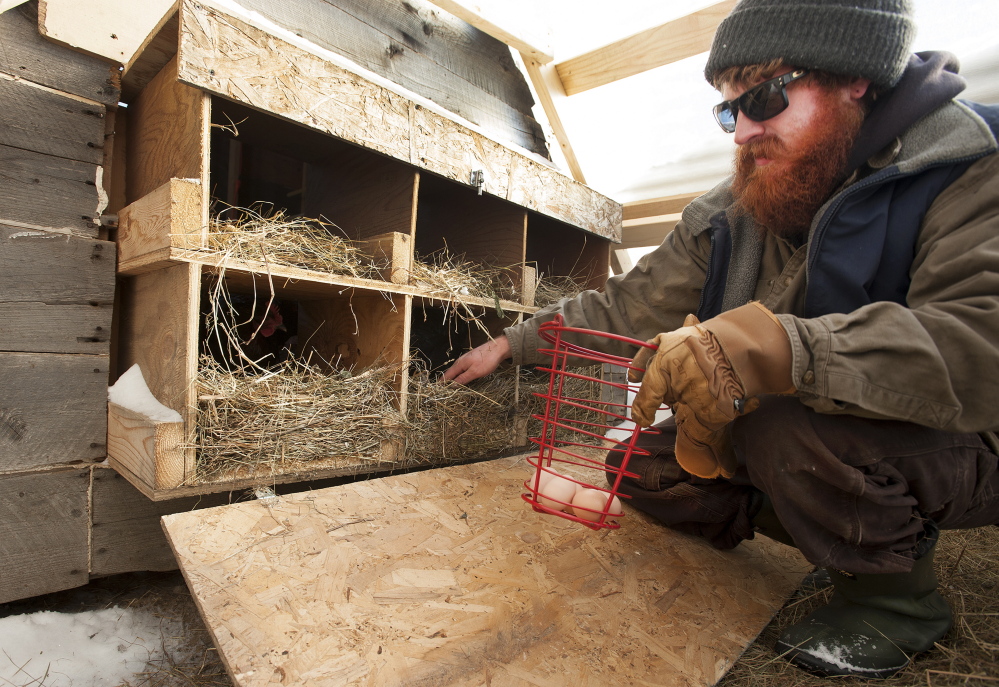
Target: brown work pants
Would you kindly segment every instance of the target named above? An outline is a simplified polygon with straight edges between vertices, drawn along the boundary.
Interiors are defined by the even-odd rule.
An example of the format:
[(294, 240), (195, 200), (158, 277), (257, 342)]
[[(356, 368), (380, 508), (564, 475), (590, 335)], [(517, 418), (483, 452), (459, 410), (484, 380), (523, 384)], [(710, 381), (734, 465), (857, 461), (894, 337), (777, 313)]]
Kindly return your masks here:
[[(960, 529), (999, 523), (999, 460), (976, 434), (954, 434), (909, 423), (816, 413), (793, 397), (765, 397), (759, 409), (731, 423), (732, 442), (739, 467), (732, 479), (699, 479), (682, 470), (674, 457), (675, 427), (672, 419), (658, 425), (662, 434), (643, 435), (638, 442), (651, 456), (632, 455), (626, 468), (640, 477), (624, 479), (619, 490), (631, 497), (627, 502), (677, 530), (705, 538), (716, 547), (725, 550), (754, 537), (753, 517), (761, 502), (761, 491), (767, 495), (781, 524), (807, 559), (815, 565), (859, 573), (908, 572), (917, 538), (923, 533), (925, 519), (933, 519), (941, 529)], [(623, 454), (611, 450), (607, 462), (619, 465)]]

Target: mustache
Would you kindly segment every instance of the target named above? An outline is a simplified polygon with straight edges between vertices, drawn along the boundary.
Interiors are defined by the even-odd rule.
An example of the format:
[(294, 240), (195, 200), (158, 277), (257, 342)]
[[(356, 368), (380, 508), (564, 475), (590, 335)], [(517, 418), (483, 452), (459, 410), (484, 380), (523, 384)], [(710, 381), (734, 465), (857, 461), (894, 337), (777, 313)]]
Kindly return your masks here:
[(787, 156), (787, 145), (775, 135), (770, 135), (742, 145), (739, 150), (739, 155), (742, 161), (750, 162), (758, 158), (778, 159)]

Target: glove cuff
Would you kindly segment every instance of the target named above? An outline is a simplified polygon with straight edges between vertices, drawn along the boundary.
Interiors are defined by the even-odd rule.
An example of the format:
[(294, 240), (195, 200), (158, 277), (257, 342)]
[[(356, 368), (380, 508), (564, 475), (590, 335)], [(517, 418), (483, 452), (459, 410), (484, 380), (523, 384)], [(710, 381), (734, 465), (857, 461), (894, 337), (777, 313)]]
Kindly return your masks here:
[(793, 355), (789, 337), (777, 317), (763, 305), (755, 301), (723, 313), (705, 322), (701, 325), (714, 335), (731, 365), (732, 369), (745, 391), (745, 398), (770, 393), (792, 393), (796, 391), (792, 376)]

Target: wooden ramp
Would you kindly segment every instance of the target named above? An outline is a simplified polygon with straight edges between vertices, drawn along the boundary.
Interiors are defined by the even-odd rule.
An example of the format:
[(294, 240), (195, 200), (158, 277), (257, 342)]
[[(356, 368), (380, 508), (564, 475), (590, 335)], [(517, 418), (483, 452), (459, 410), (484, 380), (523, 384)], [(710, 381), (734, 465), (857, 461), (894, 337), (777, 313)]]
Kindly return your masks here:
[(721, 553), (702, 542), (667, 530), (628, 507), (620, 529), (596, 532), (564, 519), (536, 513), (521, 499), (522, 483), (533, 471), (522, 457), (393, 476), (320, 490), (165, 516), (162, 521), (183, 572), (236, 685), (380, 685), (501, 686), (714, 685), (760, 632), (810, 568), (797, 551), (762, 537)]

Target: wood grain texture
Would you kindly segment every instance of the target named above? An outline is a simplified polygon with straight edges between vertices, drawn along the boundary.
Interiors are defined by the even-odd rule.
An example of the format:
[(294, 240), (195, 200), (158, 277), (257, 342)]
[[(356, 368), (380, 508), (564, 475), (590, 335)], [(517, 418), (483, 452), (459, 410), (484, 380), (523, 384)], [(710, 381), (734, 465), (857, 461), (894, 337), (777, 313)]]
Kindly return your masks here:
[[(405, 301), (403, 296), (395, 295), (388, 298), (377, 292), (362, 290), (351, 290), (337, 297), (300, 302), (299, 340), (309, 342), (309, 348), (337, 368), (355, 368), (362, 370), (374, 364), (391, 364), (401, 362), (406, 356), (404, 317)], [(302, 354), (308, 357), (308, 350)]]
[(192, 383), (197, 369), (197, 345), (200, 292), (200, 266), (183, 263), (122, 280), (121, 288), (121, 328), (118, 367), (120, 373), (138, 362), (149, 389), (160, 402), (181, 413), (190, 434), (185, 439), (189, 441), (193, 438), (196, 392)]
[(430, 0), (436, 5), (517, 50), (544, 64), (554, 60), (554, 49), (552, 45), (552, 30), (545, 15), (529, 0), (508, 0), (502, 3), (482, 3), (475, 0)]
[(10, 227), (0, 224), (0, 351), (9, 351), (108, 355), (114, 292), (114, 275), (113, 244), (103, 241)]
[(506, 45), (424, 0), (299, 0), (292, 2), (277, 0), (242, 0), (241, 5), (259, 12), (284, 28), (426, 98), (493, 133), (501, 138), (547, 158), (543, 132), (533, 116), (531, 94)]
[(527, 213), (523, 208), (486, 195), (477, 195), (474, 191), (429, 176), (421, 181), (415, 245), (417, 254), (426, 256), (435, 251), (446, 249), (451, 255), (462, 256), (471, 262), (518, 269), (524, 260)]
[(351, 240), (364, 239), (389, 232), (412, 235), (414, 230), (417, 187), (417, 171), (411, 167), (359, 149), (352, 148), (343, 151), (321, 164), (314, 163), (305, 165), (305, 196), (303, 200), (303, 214), (308, 217), (322, 217), (337, 225)]
[(177, 565), (160, 523), (161, 516), (179, 512), (187, 512), (228, 503), (231, 497), (229, 493), (184, 498), (165, 501), (152, 501), (113, 469), (95, 466), (93, 472), (92, 512), (91, 519), (91, 576), (96, 577), (139, 571), (161, 571), (177, 569)]
[(585, 230), (618, 241), (621, 229), (620, 205), (542, 163), (491, 140), (387, 89), (337, 66), (319, 56), (274, 37), (242, 21), (186, 0), (182, 7), (179, 73), (183, 82), (275, 114), (466, 184), (470, 183), (472, 170), (485, 170), (485, 192), (560, 219)]
[(520, 457), (408, 474), (165, 517), (167, 537), (235, 684), (244, 687), (279, 683), (316, 685), (588, 685), (627, 684), (714, 685), (765, 625), (811, 567), (795, 550), (768, 540), (746, 542), (731, 552), (718, 552), (703, 542), (666, 529), (629, 508), (620, 530), (597, 533), (563, 519), (534, 513), (519, 497), (531, 471)]
[(718, 25), (734, 8), (737, 0), (725, 0), (716, 4), (571, 59), (555, 65), (567, 95), (572, 95), (708, 51)]
[(0, 222), (33, 228), (49, 228), (82, 236), (93, 237), (98, 236), (98, 226), (95, 222), (99, 215), (101, 203), (96, 183), (98, 166), (94, 164), (76, 161), (12, 147), (0, 145), (0, 167), (3, 177), (0, 187)]
[(97, 461), (104, 457), (106, 450), (108, 357), (96, 355), (69, 355), (2, 352), (0, 356), (0, 433), (0, 473), (22, 471), (44, 466)]
[(158, 188), (127, 206), (120, 211), (117, 241), (119, 264), (127, 264), (151, 252), (173, 246), (181, 248), (201, 248), (204, 244), (204, 234), (208, 229), (202, 225), (203, 207), (203, 190), (199, 179), (171, 179)]
[(34, 86), (26, 82), (0, 78), (0, 102), (4, 102), (3, 125), (0, 129), (0, 145), (8, 146), (97, 165), (103, 163), (105, 109), (103, 105), (85, 102)]
[(5, 225), (0, 220), (0, 302), (30, 302), (41, 301), (49, 304), (105, 306), (112, 302), (115, 285), (114, 245), (110, 242), (27, 229)]
[(680, 213), (688, 204), (701, 195), (703, 191), (697, 193), (687, 193), (638, 201), (627, 203), (622, 206), (623, 213), (622, 217), (624, 221)]
[(583, 234), (564, 224), (536, 214), (529, 214), (528, 219), (526, 261), (537, 268), (539, 278), (555, 276), (570, 276), (588, 288), (598, 289), (604, 285), (609, 273), (611, 243)]
[(0, 72), (107, 105), (117, 105), (119, 96), (120, 78), (117, 66), (103, 59), (81, 53), (56, 44), (43, 38), (39, 33), (37, 3), (30, 2), (0, 15)]
[(127, 168), (126, 199), (128, 203), (135, 202), (174, 178), (205, 180), (203, 166), (207, 161), (207, 140), (210, 117), (207, 96), (177, 81), (177, 61), (173, 58), (133, 101), (128, 110), (129, 123), (126, 150)]
[(126, 63), (148, 34), (157, 24), (162, 16), (172, 8), (173, 0), (114, 1), (95, 3), (81, 3), (75, 0), (39, 0), (39, 28), (48, 38), (79, 50), (106, 58), (120, 64)]
[(0, 603), (21, 599), (80, 586), (88, 583), (89, 531), (88, 509), (90, 482), (90, 468), (12, 475), (0, 475)]
[(183, 422), (157, 422), (114, 403), (109, 403), (108, 422), (108, 458), (112, 468), (124, 468), (123, 474), (135, 475), (144, 485), (153, 490), (171, 489), (181, 486), (195, 474), (194, 452), (184, 450), (185, 430)]

